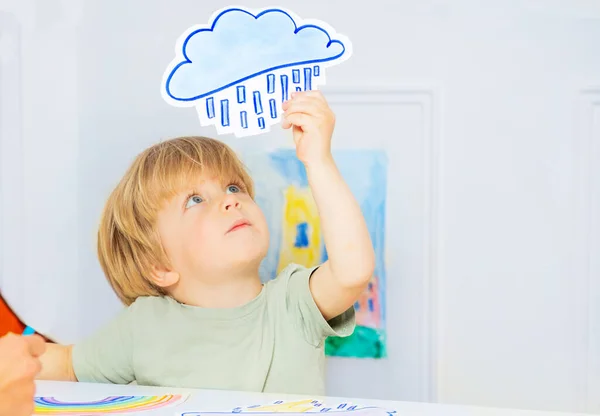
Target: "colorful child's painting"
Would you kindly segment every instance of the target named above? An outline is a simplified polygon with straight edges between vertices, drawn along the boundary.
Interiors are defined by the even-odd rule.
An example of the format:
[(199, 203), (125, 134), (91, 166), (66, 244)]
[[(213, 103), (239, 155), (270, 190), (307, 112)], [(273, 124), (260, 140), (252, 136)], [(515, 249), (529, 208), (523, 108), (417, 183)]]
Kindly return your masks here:
[[(272, 278), (291, 262), (310, 267), (320, 264), (327, 259), (317, 208), (311, 194), (304, 166), (297, 158), (294, 149), (282, 149), (269, 152), (254, 153), (240, 152), (256, 183), (256, 200), (265, 213), (271, 234), (271, 248), (262, 266), (261, 272), (264, 280)], [(334, 157), (341, 172), (359, 203), (368, 226), (376, 254), (376, 270), (368, 287), (355, 305), (357, 326), (353, 335), (347, 338), (329, 337), (326, 343), (326, 354), (330, 356), (369, 358), (382, 358), (386, 356), (386, 344), (385, 287), (386, 277), (384, 261), (384, 244), (387, 159), (383, 150), (360, 150), (334, 151)]]
[(186, 395), (165, 395), (161, 396), (112, 396), (99, 399), (100, 400), (86, 401), (60, 400), (54, 397), (36, 397), (34, 415), (80, 415), (109, 414), (118, 414), (135, 413), (173, 406), (183, 403), (189, 397)]

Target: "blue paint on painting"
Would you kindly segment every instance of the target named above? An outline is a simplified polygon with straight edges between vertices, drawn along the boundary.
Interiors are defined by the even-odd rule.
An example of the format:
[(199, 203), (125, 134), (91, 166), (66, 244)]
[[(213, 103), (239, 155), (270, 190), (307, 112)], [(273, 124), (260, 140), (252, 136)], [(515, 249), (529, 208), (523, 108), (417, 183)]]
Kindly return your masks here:
[(324, 244), (322, 244), (321, 255), (321, 260), (322, 262), (326, 262), (328, 259), (328, 254), (326, 248)]
[(297, 248), (306, 248), (309, 246), (308, 229), (308, 224), (305, 222), (303, 222), (296, 225), (296, 237), (294, 246)]
[(308, 181), (305, 168), (302, 162), (296, 157), (296, 153), (294, 149), (283, 149), (278, 151), (277, 151), (270, 154), (270, 158), (273, 166), (276, 170), (283, 178), (287, 182), (298, 187), (304, 187), (308, 186)]

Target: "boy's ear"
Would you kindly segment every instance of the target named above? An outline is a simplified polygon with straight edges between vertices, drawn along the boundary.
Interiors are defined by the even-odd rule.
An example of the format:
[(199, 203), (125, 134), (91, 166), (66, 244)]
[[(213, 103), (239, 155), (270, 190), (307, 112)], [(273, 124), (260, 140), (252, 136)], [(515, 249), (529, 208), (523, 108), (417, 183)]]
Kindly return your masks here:
[(151, 274), (151, 279), (153, 283), (162, 288), (166, 288), (175, 284), (179, 281), (179, 275), (176, 271), (171, 271), (161, 267), (153, 266)]

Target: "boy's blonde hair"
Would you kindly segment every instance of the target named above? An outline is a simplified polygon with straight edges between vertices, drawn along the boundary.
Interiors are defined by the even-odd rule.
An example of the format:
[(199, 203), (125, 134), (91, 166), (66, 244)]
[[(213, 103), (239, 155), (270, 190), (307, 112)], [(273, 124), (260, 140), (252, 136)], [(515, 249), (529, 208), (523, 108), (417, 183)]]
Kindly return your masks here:
[(157, 215), (166, 202), (177, 194), (197, 184), (200, 175), (207, 172), (218, 177), (226, 185), (232, 182), (239, 183), (250, 196), (254, 198), (253, 183), (244, 166), (230, 147), (219, 141), (204, 137), (180, 137), (154, 145), (138, 155), (109, 197), (102, 214), (98, 234), (97, 248), (100, 264), (110, 284), (122, 302), (129, 306), (138, 296), (162, 296), (167, 294), (164, 289), (155, 285), (149, 277), (154, 267), (169, 267), (169, 261), (162, 246), (156, 225)]

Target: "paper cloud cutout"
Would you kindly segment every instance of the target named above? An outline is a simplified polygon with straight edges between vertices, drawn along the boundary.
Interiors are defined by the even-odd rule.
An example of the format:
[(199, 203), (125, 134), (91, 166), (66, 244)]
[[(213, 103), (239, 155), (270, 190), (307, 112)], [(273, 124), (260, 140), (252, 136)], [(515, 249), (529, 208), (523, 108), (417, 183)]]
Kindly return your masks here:
[(260, 134), (269, 131), (271, 126), (281, 121), (281, 104), (295, 91), (314, 90), (325, 83), (325, 68), (342, 63), (352, 55), (351, 43), (345, 36), (338, 34), (326, 23), (313, 20), (301, 20), (291, 12), (278, 8), (269, 8), (255, 12), (239, 7), (231, 7), (215, 12), (208, 25), (197, 25), (185, 31), (176, 44), (176, 56), (165, 72), (161, 89), (162, 96), (169, 104), (179, 107), (196, 107), (202, 126), (215, 125), (219, 134), (234, 134), (238, 137)]

